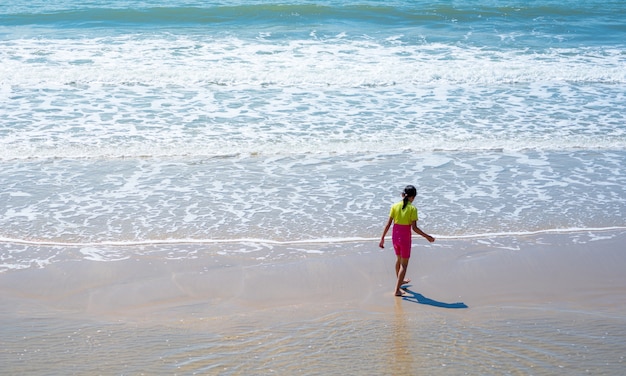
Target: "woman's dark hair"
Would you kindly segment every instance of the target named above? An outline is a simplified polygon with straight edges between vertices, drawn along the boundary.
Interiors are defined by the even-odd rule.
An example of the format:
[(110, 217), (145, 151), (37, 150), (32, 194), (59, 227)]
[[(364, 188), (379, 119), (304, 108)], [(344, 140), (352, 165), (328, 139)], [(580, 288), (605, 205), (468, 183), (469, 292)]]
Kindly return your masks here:
[(409, 201), (409, 197), (415, 197), (417, 193), (416, 188), (412, 185), (407, 185), (404, 189), (403, 194), (402, 192), (403, 198), (403, 205), (402, 209), (404, 210)]

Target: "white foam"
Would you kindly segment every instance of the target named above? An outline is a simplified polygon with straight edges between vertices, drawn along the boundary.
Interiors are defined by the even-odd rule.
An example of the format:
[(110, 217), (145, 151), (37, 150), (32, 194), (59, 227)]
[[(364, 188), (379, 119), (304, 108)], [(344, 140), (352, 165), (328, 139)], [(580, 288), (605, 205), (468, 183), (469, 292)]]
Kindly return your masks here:
[[(626, 134), (618, 112), (624, 104), (613, 103), (608, 95), (604, 105), (586, 111), (584, 119), (573, 119), (558, 125), (552, 121), (551, 103), (544, 102), (545, 109), (511, 107), (487, 116), (483, 123), (476, 123), (484, 110), (473, 109), (471, 103), (446, 104), (435, 100), (415, 98), (403, 92), (376, 91), (365, 93), (358, 98), (362, 109), (356, 108), (349, 96), (325, 92), (318, 98), (297, 99), (302, 95), (316, 96), (305, 91), (292, 93), (281, 91), (275, 93), (242, 91), (230, 93), (233, 99), (219, 103), (219, 108), (228, 108), (237, 103), (239, 110), (234, 114), (186, 121), (178, 118), (178, 114), (201, 110), (206, 107), (201, 101), (181, 102), (172, 98), (178, 93), (175, 89), (162, 95), (171, 98), (171, 111), (160, 113), (143, 112), (130, 97), (128, 105), (118, 108), (117, 118), (106, 120), (92, 118), (97, 109), (91, 109), (92, 102), (108, 102), (105, 93), (92, 92), (80, 93), (83, 99), (63, 106), (74, 109), (75, 117), (59, 120), (50, 117), (49, 110), (41, 110), (35, 96), (22, 102), (14, 108), (0, 108), (7, 116), (7, 125), (20, 123), (19, 133), (16, 125), (4, 131), (8, 136), (0, 139), (0, 160), (24, 159), (83, 158), (97, 159), (151, 157), (183, 157), (316, 154), (336, 154), (387, 153), (391, 151), (481, 151), (570, 150), (583, 148), (589, 150), (623, 150), (626, 146)], [(512, 95), (491, 92), (477, 93), (465, 87), (455, 94), (458, 101), (484, 94), (504, 98)], [(573, 112), (586, 97), (581, 96), (567, 105), (560, 105), (560, 111)], [(607, 117), (607, 112), (613, 113), (616, 119), (596, 123), (592, 118)], [(68, 92), (44, 93), (54, 98), (67, 96)], [(526, 111), (536, 110), (530, 122)], [(455, 115), (463, 107), (465, 116)], [(281, 107), (288, 102), (297, 103), (292, 106)], [(522, 89), (516, 95), (529, 95)], [(248, 100), (250, 95), (256, 95), (256, 100)], [(420, 101), (419, 107), (413, 107), (415, 101)], [(215, 116), (207, 111), (204, 116)], [(561, 101), (555, 98), (553, 105)]]
[(31, 197), (32, 195), (28, 193), (19, 191), (15, 191), (13, 192), (9, 192), (9, 195), (12, 197)]
[(519, 50), (491, 51), (473, 47), (438, 44), (411, 45), (355, 38), (289, 40), (276, 44), (263, 40), (244, 40), (231, 37), (219, 38), (204, 36), (157, 36), (153, 37), (122, 36), (115, 38), (53, 39), (28, 39), (0, 42), (0, 46), (11, 55), (0, 55), (4, 68), (0, 73), (0, 82), (18, 86), (33, 86), (62, 87), (66, 85), (92, 85), (97, 83), (109, 85), (142, 85), (195, 87), (207, 84), (301, 86), (330, 85), (344, 87), (367, 86), (412, 85), (446, 81), (454, 84), (546, 82), (592, 82), (625, 83), (626, 76), (619, 48), (604, 48), (552, 49), (531, 54)]
[[(501, 58), (502, 66), (492, 81), (476, 84), (465, 71), (482, 70), (481, 51), (451, 47), (460, 57), (434, 64), (428, 45), (413, 51), (427, 68), (449, 70), (454, 79), (423, 79), (425, 67), (418, 68), (417, 80), (401, 76), (413, 68), (413, 61), (380, 44), (371, 51), (354, 41), (345, 41), (355, 53), (341, 52), (346, 46), (326, 45), (321, 41), (289, 42), (303, 44), (305, 63), (289, 53), (289, 46), (274, 46), (233, 39), (217, 40), (215, 46), (183, 38), (183, 50), (188, 49), (189, 56), (172, 57), (167, 52), (178, 40), (138, 40), (123, 38), (104, 49), (100, 40), (43, 42), (26, 40), (14, 59), (0, 56), (4, 69), (0, 74), (0, 110), (4, 116), (0, 149), (0, 160), (50, 158), (103, 158), (235, 156), (262, 155), (386, 153), (401, 150), (422, 151), (557, 150), (578, 149), (623, 150), (626, 146), (626, 98), (620, 85), (599, 84), (594, 78), (579, 84), (565, 76), (546, 78), (544, 72), (534, 72), (536, 62), (529, 56), (520, 58), (514, 54)], [(65, 65), (75, 49), (94, 56), (94, 66)], [(512, 85), (506, 79), (511, 58), (530, 76)], [(28, 56), (40, 49), (50, 49), (51, 61), (41, 64), (26, 63)], [(320, 50), (336, 49), (328, 63), (312, 61)], [(595, 69), (572, 52), (579, 70), (587, 72)], [(277, 48), (276, 54), (257, 55), (258, 48)], [(208, 74), (229, 77), (223, 87), (215, 78), (201, 77)], [(127, 59), (150, 60), (149, 67), (134, 63)], [(231, 63), (241, 51), (240, 63)], [(216, 52), (217, 62), (206, 58)], [(359, 73), (351, 70), (355, 64), (361, 67)], [(356, 64), (364, 59), (372, 64)]]

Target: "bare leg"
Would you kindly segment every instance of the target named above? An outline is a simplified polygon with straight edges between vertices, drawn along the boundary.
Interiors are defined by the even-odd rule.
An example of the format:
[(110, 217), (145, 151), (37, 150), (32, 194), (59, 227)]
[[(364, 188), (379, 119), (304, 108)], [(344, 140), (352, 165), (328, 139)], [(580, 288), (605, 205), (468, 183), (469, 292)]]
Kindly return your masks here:
[[(397, 256), (397, 260), (395, 266), (395, 270), (397, 278), (399, 277), (400, 270), (401, 266), (401, 260), (402, 260), (400, 256)], [(402, 279), (402, 284), (407, 284), (411, 282), (411, 280), (409, 279), (405, 279), (405, 276)], [(406, 267), (405, 269), (405, 273), (406, 275)], [(407, 260), (407, 265), (408, 263), (408, 258)]]
[(399, 255), (397, 255), (397, 258), (395, 266), (395, 272), (397, 278), (398, 276), (400, 271), (401, 263), (401, 259)]
[(401, 286), (405, 283), (404, 277), (405, 279), (406, 272), (408, 265), (409, 259), (402, 258), (398, 258), (398, 260), (397, 264), (399, 265), (398, 269), (397, 280), (395, 291), (395, 296), (402, 296)]

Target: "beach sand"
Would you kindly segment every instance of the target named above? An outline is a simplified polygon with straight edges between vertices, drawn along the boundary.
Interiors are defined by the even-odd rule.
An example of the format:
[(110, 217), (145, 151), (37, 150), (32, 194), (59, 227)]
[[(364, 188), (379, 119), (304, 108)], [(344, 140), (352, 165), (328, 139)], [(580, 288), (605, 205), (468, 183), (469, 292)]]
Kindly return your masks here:
[[(408, 273), (412, 281), (404, 298), (393, 297), (395, 256), (390, 248), (380, 250), (373, 244), (307, 245), (320, 252), (306, 252), (279, 260), (259, 260), (245, 255), (196, 252), (196, 258), (172, 260), (155, 256), (143, 256), (112, 262), (82, 260), (53, 263), (44, 267), (10, 271), (0, 274), (0, 368), (1, 374), (392, 374), (620, 374), (626, 354), (626, 257), (626, 231), (540, 235), (467, 239), (440, 239), (432, 245), (416, 238)], [(183, 245), (198, 249), (204, 245)]]

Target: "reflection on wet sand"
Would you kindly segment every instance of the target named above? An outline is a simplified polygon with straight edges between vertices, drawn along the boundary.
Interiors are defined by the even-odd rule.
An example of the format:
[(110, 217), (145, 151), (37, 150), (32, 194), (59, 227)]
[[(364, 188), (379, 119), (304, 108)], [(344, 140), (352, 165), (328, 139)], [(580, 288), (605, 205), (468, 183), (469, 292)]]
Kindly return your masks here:
[(391, 365), (390, 369), (394, 375), (401, 375), (412, 374), (413, 366), (413, 359), (410, 350), (410, 334), (408, 330), (407, 318), (402, 306), (402, 299), (394, 299), (395, 303), (393, 325), (391, 334), (392, 336), (392, 356), (388, 358), (391, 360)]

